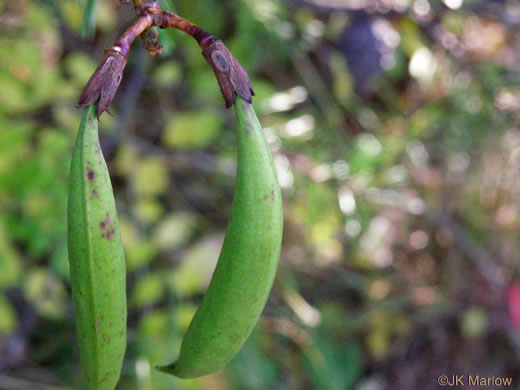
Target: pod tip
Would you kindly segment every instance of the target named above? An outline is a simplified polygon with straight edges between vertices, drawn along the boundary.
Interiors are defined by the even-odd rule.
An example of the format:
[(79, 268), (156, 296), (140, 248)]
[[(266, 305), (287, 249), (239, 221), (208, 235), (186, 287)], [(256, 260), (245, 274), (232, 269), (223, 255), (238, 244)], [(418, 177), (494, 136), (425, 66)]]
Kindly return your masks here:
[(175, 363), (172, 363), (172, 364), (164, 366), (155, 366), (155, 369), (164, 373), (175, 375), (174, 373)]

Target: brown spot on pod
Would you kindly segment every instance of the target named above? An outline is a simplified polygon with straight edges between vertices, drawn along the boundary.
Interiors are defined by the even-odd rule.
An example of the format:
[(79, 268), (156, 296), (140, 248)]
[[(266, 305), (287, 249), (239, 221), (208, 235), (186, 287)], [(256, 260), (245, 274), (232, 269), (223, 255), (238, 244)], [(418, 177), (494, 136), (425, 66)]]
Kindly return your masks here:
[(110, 240), (114, 237), (115, 231), (115, 229), (110, 218), (109, 214), (107, 212), (105, 219), (101, 221), (99, 225), (102, 232), (101, 237)]
[(88, 168), (87, 169), (87, 177), (89, 181), (95, 180), (94, 179), (95, 177), (95, 173), (92, 169)]
[(105, 236), (105, 237), (107, 240), (111, 240), (113, 237), (115, 233), (115, 229), (111, 226), (107, 229)]
[(101, 229), (105, 229), (110, 222), (110, 217), (108, 213), (107, 213), (105, 218), (104, 220), (100, 222), (100, 227)]

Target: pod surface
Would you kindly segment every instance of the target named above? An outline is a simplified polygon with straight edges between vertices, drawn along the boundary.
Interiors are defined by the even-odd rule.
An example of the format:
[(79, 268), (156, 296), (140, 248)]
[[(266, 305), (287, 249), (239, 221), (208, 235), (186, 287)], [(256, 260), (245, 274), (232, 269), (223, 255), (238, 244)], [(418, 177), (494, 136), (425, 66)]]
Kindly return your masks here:
[(68, 245), (70, 269), (70, 278), (81, 361), (85, 378), (85, 388), (99, 390), (113, 390), (119, 379), (126, 346), (126, 292), (125, 263), (111, 183), (99, 142), (96, 109), (97, 103), (85, 108), (72, 156), (69, 184), (68, 219)]
[(191, 378), (213, 373), (225, 366), (241, 348), (255, 326), (268, 298), (277, 271), (281, 245), (283, 226), (282, 200), (277, 177), (273, 164), (272, 157), (260, 124), (252, 106), (237, 95), (235, 103), (235, 111), (238, 123), (238, 163), (233, 204), (223, 245), (210, 285), (184, 337), (179, 358), (175, 363), (159, 369), (182, 378)]

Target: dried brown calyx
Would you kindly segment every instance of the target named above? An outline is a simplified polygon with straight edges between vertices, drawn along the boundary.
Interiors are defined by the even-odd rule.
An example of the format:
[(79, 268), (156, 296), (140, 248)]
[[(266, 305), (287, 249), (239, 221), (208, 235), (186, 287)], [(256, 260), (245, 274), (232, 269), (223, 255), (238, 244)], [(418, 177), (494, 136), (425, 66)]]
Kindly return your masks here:
[(99, 65), (83, 90), (78, 103), (75, 107), (79, 108), (88, 106), (94, 103), (99, 99), (97, 114), (98, 119), (105, 110), (110, 113), (109, 108), (112, 101), (121, 81), (123, 72), (127, 62), (126, 56), (122, 54), (118, 45), (105, 50), (105, 56), (101, 64)]
[(235, 93), (248, 102), (252, 104), (252, 96), (254, 96), (251, 81), (247, 73), (234, 57), (224, 44), (219, 40), (215, 40), (207, 46), (200, 44), (203, 48), (202, 54), (215, 73), (219, 86), (225, 101), (226, 108), (230, 108), (233, 104), (235, 100)]

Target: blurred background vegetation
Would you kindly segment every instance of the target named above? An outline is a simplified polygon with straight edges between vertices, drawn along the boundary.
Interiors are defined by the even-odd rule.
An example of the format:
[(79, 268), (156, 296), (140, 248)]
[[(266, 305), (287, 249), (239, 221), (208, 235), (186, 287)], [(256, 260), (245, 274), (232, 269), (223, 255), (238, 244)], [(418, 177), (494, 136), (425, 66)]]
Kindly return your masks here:
[[(252, 77), (256, 96), (254, 101), (274, 157), (284, 197), (285, 231), (279, 272), (264, 315), (243, 350), (222, 373), (186, 382), (157, 372), (153, 367), (175, 360), (185, 330), (209, 282), (223, 238), (232, 199), (236, 161), (235, 123), (231, 112), (225, 110), (215, 78), (192, 39), (175, 31), (160, 31), (165, 53), (151, 59), (137, 39), (112, 109), (114, 116), (102, 115), (101, 141), (114, 185), (128, 267), (129, 334), (126, 358), (119, 389), (274, 389), (367, 390), (438, 389), (438, 375), (509, 376), (520, 385), (520, 169), (520, 4), (513, 0), (163, 0), (163, 8), (177, 12), (223, 39)], [(81, 379), (68, 278), (65, 214), (70, 157), (81, 114), (73, 105), (106, 49), (136, 19), (131, 5), (121, 6), (117, 0), (0, 0), (0, 389), (64, 389), (76, 386)]]

